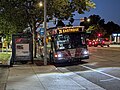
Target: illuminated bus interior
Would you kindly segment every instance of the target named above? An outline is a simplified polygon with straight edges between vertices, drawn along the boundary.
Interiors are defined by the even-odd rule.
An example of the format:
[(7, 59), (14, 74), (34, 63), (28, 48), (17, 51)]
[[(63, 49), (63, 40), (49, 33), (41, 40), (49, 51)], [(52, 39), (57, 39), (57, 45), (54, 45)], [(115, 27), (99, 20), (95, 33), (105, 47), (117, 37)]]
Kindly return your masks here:
[(70, 49), (75, 48), (86, 46), (85, 35), (84, 33), (80, 33), (76, 32), (78, 33), (74, 33), (60, 34), (55, 36), (55, 42), (56, 50)]

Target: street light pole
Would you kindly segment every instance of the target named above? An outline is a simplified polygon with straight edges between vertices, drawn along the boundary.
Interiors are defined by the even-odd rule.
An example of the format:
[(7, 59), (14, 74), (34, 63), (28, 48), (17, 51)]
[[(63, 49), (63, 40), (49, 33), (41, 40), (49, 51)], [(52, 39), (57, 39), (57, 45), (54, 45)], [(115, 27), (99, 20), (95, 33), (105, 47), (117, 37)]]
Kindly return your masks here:
[(47, 22), (46, 14), (47, 10), (46, 9), (46, 0), (44, 0), (44, 65), (47, 65), (47, 51), (46, 38), (46, 29), (47, 23), (46, 20)]

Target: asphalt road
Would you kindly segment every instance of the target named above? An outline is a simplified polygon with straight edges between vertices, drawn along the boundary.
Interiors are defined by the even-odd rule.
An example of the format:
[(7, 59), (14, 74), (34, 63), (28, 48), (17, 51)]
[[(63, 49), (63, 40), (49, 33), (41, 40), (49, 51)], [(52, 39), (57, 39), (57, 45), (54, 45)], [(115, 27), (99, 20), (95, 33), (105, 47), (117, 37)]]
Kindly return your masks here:
[(60, 66), (56, 68), (60, 69), (64, 69), (63, 68), (75, 73), (78, 75), (82, 76), (83, 77), (97, 85), (107, 90), (120, 90), (120, 49), (118, 46), (117, 48), (111, 47), (91, 47), (89, 48), (90, 54), (90, 59), (88, 61), (80, 63), (78, 63), (66, 66), (63, 65), (62, 67)]

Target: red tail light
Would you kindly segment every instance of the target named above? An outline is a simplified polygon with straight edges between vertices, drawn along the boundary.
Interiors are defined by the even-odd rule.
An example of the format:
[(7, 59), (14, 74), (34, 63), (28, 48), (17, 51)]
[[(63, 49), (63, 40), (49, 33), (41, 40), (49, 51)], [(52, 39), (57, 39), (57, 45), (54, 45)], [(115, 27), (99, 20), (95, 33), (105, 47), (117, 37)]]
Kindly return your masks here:
[(97, 44), (97, 42), (94, 43)]
[(105, 42), (106, 41), (102, 41), (103, 45)]
[(89, 45), (93, 43), (91, 42), (89, 42)]
[(53, 56), (57, 58), (59, 56), (57, 54), (53, 54), (55, 55)]

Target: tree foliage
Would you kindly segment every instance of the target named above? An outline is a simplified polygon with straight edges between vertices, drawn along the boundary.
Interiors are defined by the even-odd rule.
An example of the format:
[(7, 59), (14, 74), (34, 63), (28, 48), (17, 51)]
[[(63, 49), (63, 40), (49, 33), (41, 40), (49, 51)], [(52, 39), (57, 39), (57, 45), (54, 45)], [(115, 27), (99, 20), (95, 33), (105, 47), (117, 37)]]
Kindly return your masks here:
[(88, 30), (92, 30), (93, 35), (96, 36), (97, 36), (98, 33), (100, 33), (104, 36), (106, 33), (105, 29), (103, 28), (104, 24), (104, 19), (100, 19), (102, 18), (98, 15), (92, 15), (88, 17), (90, 20), (91, 21), (87, 23), (89, 23), (89, 26), (93, 26), (93, 28), (88, 28)]
[[(84, 25), (86, 30), (86, 31), (91, 32), (91, 36), (90, 37), (94, 39), (95, 38), (96, 38), (98, 33), (100, 33), (104, 36), (102, 37), (108, 37), (109, 39), (109, 36), (113, 33), (120, 33), (120, 26), (111, 21), (107, 22), (107, 23), (106, 25), (104, 19), (103, 19), (98, 15), (90, 15), (88, 18), (86, 17), (84, 22), (81, 22), (80, 25)], [(90, 21), (88, 22), (87, 20), (89, 17)]]
[[(2, 14), (6, 20), (10, 22), (16, 26), (17, 27), (17, 31), (19, 32), (29, 26), (28, 25), (28, 24), (32, 26), (34, 26), (36, 22), (38, 22), (42, 23), (43, 21), (43, 16), (44, 12), (43, 7), (39, 7), (38, 2), (39, 4), (40, 0), (1, 0), (0, 3), (0, 10), (1, 8), (0, 14)], [(90, 0), (47, 0), (47, 18), (49, 19), (56, 18), (64, 20), (62, 19), (68, 19), (74, 15), (72, 13), (76, 11), (81, 14), (82, 13), (84, 13), (84, 11), (89, 11), (90, 9), (95, 7), (95, 3), (94, 3)], [(41, 1), (44, 2), (44, 0)]]
[(120, 33), (120, 26), (116, 24), (112, 21), (108, 21), (110, 22), (106, 22), (108, 23), (104, 25), (104, 27), (110, 36), (112, 33)]
[(15, 26), (11, 23), (7, 21), (1, 16), (0, 17), (0, 34), (4, 34), (2, 35), (6, 36), (6, 40), (10, 39), (8, 37), (12, 36), (10, 35), (16, 32), (16, 26)]
[[(104, 19), (100, 19), (102, 18), (98, 15), (91, 15), (87, 18), (86, 16), (84, 19), (85, 21), (80, 23), (80, 25), (86, 26), (85, 27), (85, 28), (87, 32), (91, 32), (90, 36), (88, 37), (91, 39), (96, 39), (98, 34), (99, 33), (100, 33), (104, 36), (106, 34), (106, 30), (103, 28), (104, 24)], [(90, 20), (88, 23), (87, 19), (91, 19)]]
[(16, 27), (9, 22), (5, 20), (1, 15), (0, 17), (0, 35), (2, 35), (3, 36), (5, 41), (7, 41), (7, 43), (10, 43), (11, 39), (11, 34), (14, 33), (15, 33), (16, 29), (15, 30)]

